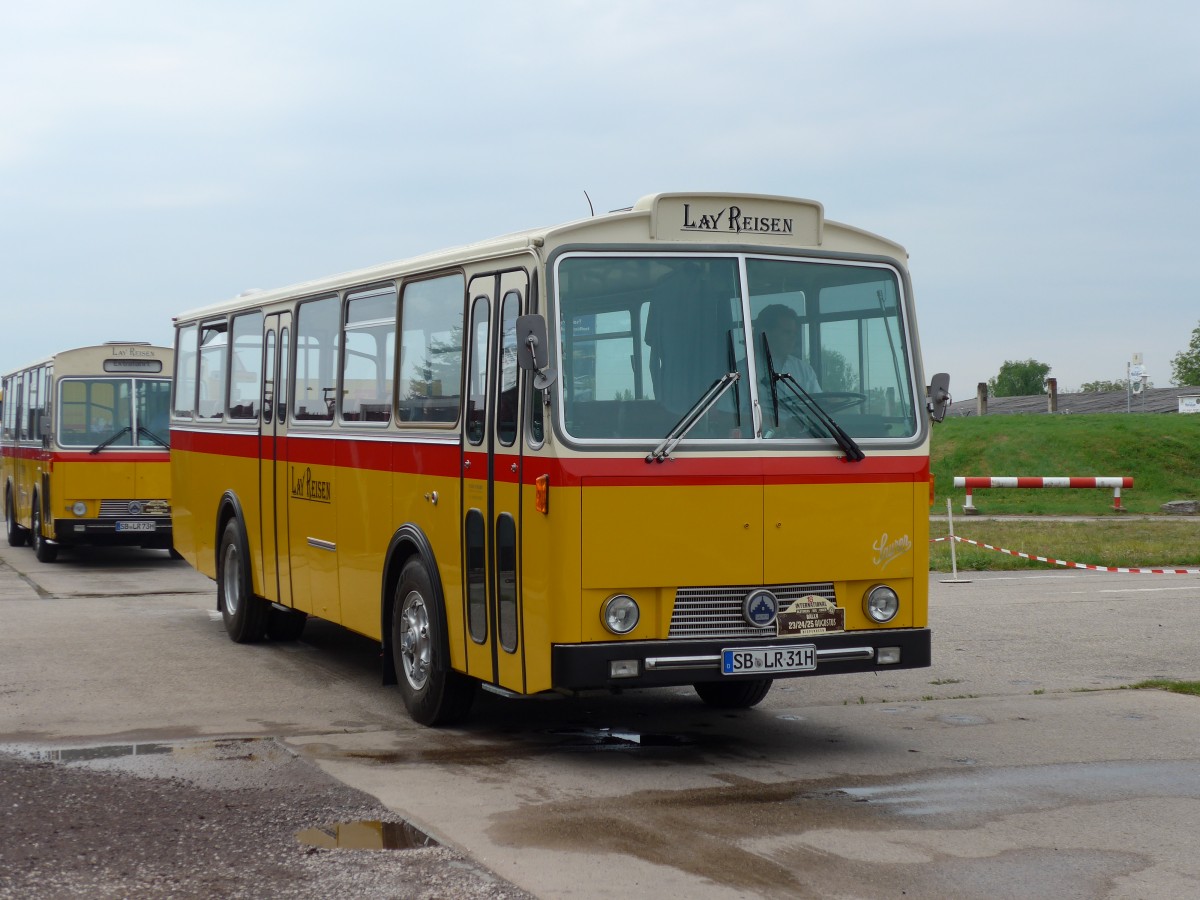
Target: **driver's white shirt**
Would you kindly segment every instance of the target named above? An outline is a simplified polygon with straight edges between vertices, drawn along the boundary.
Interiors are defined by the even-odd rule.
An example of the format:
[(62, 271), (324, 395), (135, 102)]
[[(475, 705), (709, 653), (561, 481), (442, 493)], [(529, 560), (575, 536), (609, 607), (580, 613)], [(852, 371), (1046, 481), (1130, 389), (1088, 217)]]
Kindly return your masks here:
[(812, 368), (806, 361), (794, 355), (790, 355), (784, 360), (782, 365), (776, 365), (776, 371), (781, 374), (786, 373), (792, 376), (804, 390), (810, 393), (821, 393), (822, 389)]

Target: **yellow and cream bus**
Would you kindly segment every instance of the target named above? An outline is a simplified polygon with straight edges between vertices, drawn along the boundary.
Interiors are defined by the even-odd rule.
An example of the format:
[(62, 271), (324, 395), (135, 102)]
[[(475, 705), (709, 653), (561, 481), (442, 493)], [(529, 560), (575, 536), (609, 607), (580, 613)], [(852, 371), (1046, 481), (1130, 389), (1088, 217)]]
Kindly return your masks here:
[(31, 543), (39, 561), (53, 562), (60, 548), (78, 545), (119, 545), (171, 549), (169, 428), (170, 380), (173, 363), (173, 349), (139, 342), (117, 342), (68, 350), (3, 376), (2, 455), (8, 544), (15, 546)]
[(386, 680), (397, 682), (411, 717), (427, 725), (463, 717), (479, 686), (510, 696), (689, 684), (714, 707), (752, 707), (778, 678), (928, 666), (927, 587), (930, 422), (943, 414), (949, 380), (923, 381), (905, 250), (887, 239), (825, 219), (820, 203), (784, 197), (703, 193), (650, 195), (629, 209), (276, 290), (256, 292), (178, 316), (171, 434), (175, 546), (191, 564), (217, 581), (217, 603), (232, 640), (295, 639), (311, 614), (380, 642)]

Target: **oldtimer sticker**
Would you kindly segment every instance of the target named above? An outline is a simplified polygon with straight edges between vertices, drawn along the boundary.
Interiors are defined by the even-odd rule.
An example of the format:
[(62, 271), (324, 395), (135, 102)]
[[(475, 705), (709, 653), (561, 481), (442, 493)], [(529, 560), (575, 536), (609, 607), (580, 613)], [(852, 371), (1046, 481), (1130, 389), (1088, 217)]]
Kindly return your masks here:
[(778, 633), (781, 637), (819, 634), (844, 631), (845, 611), (829, 599), (815, 595), (808, 595), (795, 600), (778, 614)]

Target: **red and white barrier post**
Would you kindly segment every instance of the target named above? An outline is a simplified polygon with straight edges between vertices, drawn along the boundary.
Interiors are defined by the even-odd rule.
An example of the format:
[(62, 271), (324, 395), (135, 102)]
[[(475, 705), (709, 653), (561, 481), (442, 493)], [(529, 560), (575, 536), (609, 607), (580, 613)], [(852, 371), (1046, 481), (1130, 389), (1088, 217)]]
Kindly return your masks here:
[(973, 490), (987, 488), (1111, 488), (1113, 492), (1113, 509), (1118, 512), (1124, 511), (1121, 505), (1121, 489), (1133, 487), (1133, 477), (1119, 477), (973, 477), (955, 476), (954, 487), (964, 487), (966, 492), (963, 510), (964, 514), (978, 514), (978, 510), (973, 504)]

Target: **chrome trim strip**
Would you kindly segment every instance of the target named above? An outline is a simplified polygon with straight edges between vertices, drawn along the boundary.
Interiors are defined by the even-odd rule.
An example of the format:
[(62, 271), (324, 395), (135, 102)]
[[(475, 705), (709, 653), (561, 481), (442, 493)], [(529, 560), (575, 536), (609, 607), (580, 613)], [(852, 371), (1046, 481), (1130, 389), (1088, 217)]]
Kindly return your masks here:
[(646, 670), (661, 670), (680, 669), (720, 667), (721, 659), (719, 655), (711, 656), (665, 657), (648, 657), (645, 661)]
[(307, 541), (308, 545), (315, 548), (335, 552), (337, 548), (335, 543), (308, 536)]
[(875, 648), (869, 647), (818, 649), (816, 653), (819, 662), (823, 661), (828, 662), (873, 659), (875, 654)]

